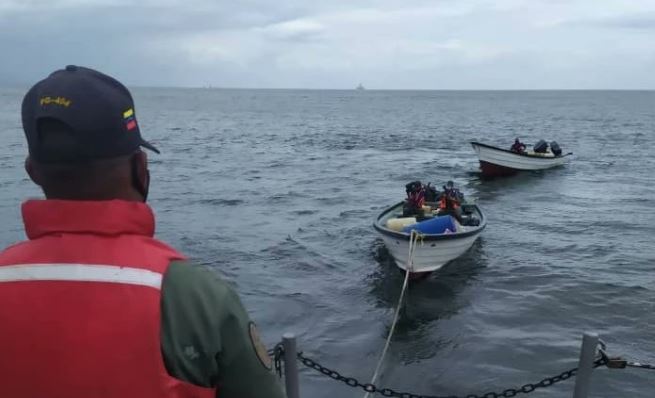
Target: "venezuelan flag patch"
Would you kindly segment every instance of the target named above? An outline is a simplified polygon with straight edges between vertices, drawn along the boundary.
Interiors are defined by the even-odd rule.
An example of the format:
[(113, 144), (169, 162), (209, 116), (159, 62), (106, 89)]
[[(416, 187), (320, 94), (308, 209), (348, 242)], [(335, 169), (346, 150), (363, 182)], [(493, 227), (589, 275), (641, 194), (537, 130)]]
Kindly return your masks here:
[(130, 131), (136, 128), (137, 126), (136, 120), (134, 114), (134, 109), (130, 108), (123, 112), (123, 116), (126, 127), (128, 131)]

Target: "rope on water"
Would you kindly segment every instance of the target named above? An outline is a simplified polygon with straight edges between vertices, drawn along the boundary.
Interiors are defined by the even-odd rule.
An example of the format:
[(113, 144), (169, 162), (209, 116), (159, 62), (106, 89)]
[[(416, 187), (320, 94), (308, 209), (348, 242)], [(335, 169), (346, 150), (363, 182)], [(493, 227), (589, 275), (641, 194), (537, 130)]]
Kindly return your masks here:
[[(395, 312), (392, 324), (382, 352), (379, 359), (372, 378), (369, 384), (375, 384), (379, 375), (380, 370), (388, 349), (398, 320), (404, 297), (408, 284), (410, 272), (413, 268), (414, 252), (417, 242), (421, 236), (417, 231), (412, 230), (410, 235), (408, 259), (406, 265), (405, 276), (397, 306)], [(364, 396), (364, 398), (368, 398), (371, 393), (367, 392)]]

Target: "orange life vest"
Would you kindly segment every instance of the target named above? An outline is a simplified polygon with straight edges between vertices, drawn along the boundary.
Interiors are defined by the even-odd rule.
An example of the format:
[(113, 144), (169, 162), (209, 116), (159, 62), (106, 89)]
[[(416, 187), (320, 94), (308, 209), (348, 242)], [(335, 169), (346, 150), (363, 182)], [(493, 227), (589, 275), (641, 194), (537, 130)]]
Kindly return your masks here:
[(455, 209), (459, 208), (459, 202), (455, 199), (452, 198), (448, 199), (446, 194), (443, 194), (439, 202), (439, 209), (440, 209), (444, 210), (449, 209), (448, 204), (450, 203), (452, 207), (450, 208)]
[(184, 257), (154, 238), (154, 217), (149, 207), (142, 203), (122, 201), (101, 201), (93, 202), (46, 200), (42, 201), (27, 201), (22, 208), (27, 235), (30, 240), (13, 246), (0, 253), (0, 397), (39, 397), (68, 398), (97, 397), (184, 398), (189, 397), (206, 398), (215, 397), (216, 389), (196, 386), (172, 377), (167, 373), (163, 360), (160, 338), (161, 280), (170, 262)]

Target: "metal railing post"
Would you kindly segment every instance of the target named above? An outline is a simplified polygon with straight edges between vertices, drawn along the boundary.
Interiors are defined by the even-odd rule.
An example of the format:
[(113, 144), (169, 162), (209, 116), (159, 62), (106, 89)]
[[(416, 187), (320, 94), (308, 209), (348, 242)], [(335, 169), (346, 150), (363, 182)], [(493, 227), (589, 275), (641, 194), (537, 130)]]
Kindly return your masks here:
[(297, 353), (296, 336), (292, 333), (285, 333), (282, 337), (282, 342), (284, 350), (285, 383), (287, 398), (300, 398), (299, 391), (299, 379), (298, 374)]
[(587, 398), (589, 393), (589, 388), (591, 383), (591, 379), (596, 352), (599, 340), (599, 337), (597, 333), (584, 332), (580, 355), (577, 374), (576, 374), (574, 394), (572, 398)]

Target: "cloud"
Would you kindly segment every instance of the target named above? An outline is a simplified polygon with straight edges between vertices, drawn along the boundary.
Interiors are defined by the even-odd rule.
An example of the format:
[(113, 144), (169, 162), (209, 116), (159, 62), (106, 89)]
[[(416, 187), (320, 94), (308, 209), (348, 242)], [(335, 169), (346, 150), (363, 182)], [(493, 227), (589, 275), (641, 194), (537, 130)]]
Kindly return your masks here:
[(302, 19), (297, 19), (274, 24), (257, 29), (257, 32), (265, 36), (269, 36), (275, 39), (295, 41), (301, 42), (311, 40), (314, 38), (319, 38), (321, 34), (325, 30), (323, 24), (311, 19), (306, 18)]
[(361, 81), (368, 87), (408, 88), (524, 88), (655, 87), (655, 77), (645, 71), (655, 63), (651, 40), (646, 33), (655, 25), (655, 4), (606, 0), (601, 4), (594, 0), (408, 0), (401, 3), (391, 0), (309, 2), (302, 0), (250, 0), (237, 2), (221, 0), (148, 0), (137, 2), (122, 0), (0, 0), (0, 52), (4, 55), (0, 67), (0, 84), (28, 84), (67, 64), (76, 63), (101, 69), (133, 85), (158, 85), (264, 87), (307, 87), (348, 88)]
[(655, 30), (655, 15), (636, 15), (632, 16), (627, 16), (589, 20), (578, 21), (578, 23), (596, 27), (603, 27), (611, 29), (618, 28), (644, 30)]

